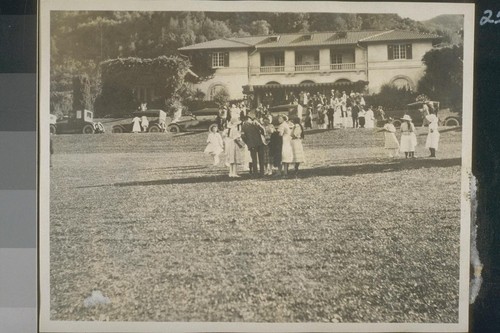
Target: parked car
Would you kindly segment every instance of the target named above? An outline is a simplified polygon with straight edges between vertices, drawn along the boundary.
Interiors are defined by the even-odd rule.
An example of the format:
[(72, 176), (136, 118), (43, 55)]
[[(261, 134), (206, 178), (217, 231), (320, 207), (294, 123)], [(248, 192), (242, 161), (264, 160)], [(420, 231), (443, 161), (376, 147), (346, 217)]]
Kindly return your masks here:
[(89, 134), (100, 133), (104, 132), (104, 126), (99, 122), (93, 122), (93, 112), (89, 110), (74, 110), (66, 117), (59, 121), (56, 116), (56, 121), (57, 122), (53, 123), (55, 115), (51, 115), (50, 120), (50, 129), (51, 133), (56, 134), (71, 134), (78, 133)]
[[(407, 105), (407, 108), (403, 110), (386, 110), (385, 113), (386, 117), (390, 117), (394, 119), (393, 123), (395, 127), (400, 127), (401, 123), (401, 118), (406, 114), (410, 116), (415, 126), (419, 126), (426, 125), (426, 121), (424, 117), (423, 108), (424, 102), (415, 102)], [(452, 111), (448, 108), (444, 109), (440, 109), (440, 103), (436, 101), (430, 101), (426, 102), (431, 104), (437, 114), (440, 126), (460, 126), (462, 121), (460, 114)], [(377, 126), (383, 126), (383, 122), (378, 119)]]
[(57, 124), (58, 117), (56, 115), (52, 114), (50, 114), (49, 118), (50, 130), (50, 134), (56, 134)]
[[(298, 117), (298, 113), (299, 105), (295, 104), (286, 104), (282, 105), (279, 105), (269, 108), (269, 111), (273, 118), (272, 124), (278, 124), (277, 119), (279, 115), (284, 115), (288, 116), (289, 119), (292, 119)], [(302, 122), (304, 122), (306, 114), (305, 109), (306, 108), (303, 108), (301, 118)]]
[(217, 126), (217, 117), (220, 111), (216, 108), (205, 108), (198, 110), (189, 112), (181, 117), (178, 121), (169, 123), (166, 128), (166, 132), (175, 133), (191, 131), (210, 131), (211, 127)]
[(165, 131), (167, 119), (166, 113), (162, 110), (156, 109), (152, 109), (144, 111), (136, 111), (129, 114), (114, 118), (109, 118), (103, 119), (103, 124), (106, 126), (111, 127), (111, 133), (131, 133), (133, 126), (133, 120), (135, 116), (141, 118), (144, 116), (148, 117), (149, 125), (146, 131), (153, 133), (161, 132)]

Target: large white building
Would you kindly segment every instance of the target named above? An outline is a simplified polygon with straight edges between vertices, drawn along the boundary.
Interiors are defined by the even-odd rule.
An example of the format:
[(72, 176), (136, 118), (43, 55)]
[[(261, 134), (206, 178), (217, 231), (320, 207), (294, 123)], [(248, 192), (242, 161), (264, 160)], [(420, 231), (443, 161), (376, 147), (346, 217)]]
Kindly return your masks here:
[(346, 91), (366, 89), (370, 93), (376, 93), (383, 84), (389, 83), (414, 89), (422, 76), (425, 68), (421, 58), (439, 40), (440, 36), (407, 31), (386, 30), (388, 31), (356, 31), (280, 34), (260, 36), (225, 38), (191, 45), (178, 49), (187, 56), (201, 52), (206, 53), (208, 58), (207, 65), (215, 69), (213, 77), (194, 86), (206, 93), (206, 99), (210, 100), (219, 89), (225, 88), (233, 99), (242, 99), (245, 94), (254, 94), (258, 102), (268, 92), (281, 99), (290, 92), (301, 90), (329, 91), (333, 89)]

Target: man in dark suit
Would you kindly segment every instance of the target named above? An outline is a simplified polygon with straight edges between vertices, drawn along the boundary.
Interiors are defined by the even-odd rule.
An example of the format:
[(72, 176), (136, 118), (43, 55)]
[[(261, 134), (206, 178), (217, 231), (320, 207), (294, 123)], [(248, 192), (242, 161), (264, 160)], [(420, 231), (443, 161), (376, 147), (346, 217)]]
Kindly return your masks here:
[(261, 125), (253, 121), (250, 117), (246, 116), (242, 125), (242, 138), (249, 150), (251, 155), (252, 163), (250, 171), (253, 175), (257, 175), (257, 164), (258, 162), (260, 175), (263, 176), (264, 174), (264, 144), (262, 140), (263, 128)]

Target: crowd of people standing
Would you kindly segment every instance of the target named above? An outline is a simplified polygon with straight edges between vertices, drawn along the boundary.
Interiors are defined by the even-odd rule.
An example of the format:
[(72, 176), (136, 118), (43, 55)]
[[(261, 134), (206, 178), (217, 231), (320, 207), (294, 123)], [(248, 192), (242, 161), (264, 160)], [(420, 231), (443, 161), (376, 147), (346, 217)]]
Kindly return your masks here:
[(304, 137), (304, 129), (299, 118), (289, 119), (287, 115), (279, 115), (277, 126), (273, 125), (271, 115), (265, 112), (254, 118), (250, 117), (244, 104), (238, 106), (233, 104), (229, 110), (225, 110), (227, 114), (220, 115), (219, 126), (213, 126), (207, 140), (207, 145), (204, 152), (213, 156), (215, 166), (220, 162), (219, 154), (225, 153), (225, 163), (229, 170), (229, 177), (234, 178), (240, 177), (238, 173), (240, 166), (250, 174), (255, 177), (273, 176), (286, 178), (290, 176), (289, 170), (293, 167), (293, 175), (297, 177), (300, 164), (305, 162), (305, 156), (302, 141)]

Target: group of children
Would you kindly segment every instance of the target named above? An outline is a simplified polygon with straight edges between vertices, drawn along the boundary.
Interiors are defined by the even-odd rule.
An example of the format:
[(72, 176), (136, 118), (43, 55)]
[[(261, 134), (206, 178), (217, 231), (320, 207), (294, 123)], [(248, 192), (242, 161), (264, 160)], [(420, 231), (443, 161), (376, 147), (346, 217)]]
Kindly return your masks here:
[[(300, 164), (305, 161), (304, 152), (302, 141), (304, 137), (304, 130), (298, 118), (289, 121), (288, 117), (281, 114), (278, 118), (278, 126), (273, 125), (270, 118), (264, 117), (259, 120), (245, 117), (245, 121), (250, 123), (258, 127), (261, 135), (261, 148), (264, 153), (258, 157), (263, 158), (262, 165), (265, 169), (262, 175), (273, 176), (273, 169), (276, 168), (275, 176), (286, 178), (289, 174), (289, 167), (294, 166), (295, 176), (297, 176)], [(224, 129), (220, 132), (216, 126), (212, 126), (207, 139), (207, 145), (203, 153), (213, 156), (213, 165), (219, 165), (220, 161), (220, 156), (224, 151), (225, 157), (225, 163), (229, 170), (229, 177), (234, 178), (239, 177), (238, 172), (239, 165), (243, 166), (243, 170), (252, 170), (252, 161), (250, 151), (244, 141), (244, 134), (242, 130), (242, 123), (239, 117), (231, 117)]]
[[(386, 120), (384, 125), (380, 132), (384, 132), (385, 140), (384, 148), (388, 151), (390, 157), (397, 157), (399, 151), (405, 154), (405, 158), (415, 158), (415, 149), (418, 143), (417, 138), (416, 129), (409, 114), (400, 119), (403, 121), (400, 128), (401, 132), (401, 142), (398, 141), (395, 134), (396, 132), (396, 128), (392, 123), (392, 119), (390, 118)], [(429, 123), (425, 147), (429, 149), (430, 153), (430, 157), (436, 157), (436, 152), (438, 149), (440, 135), (438, 129), (438, 117), (434, 114), (430, 114), (425, 116), (426, 121)]]

